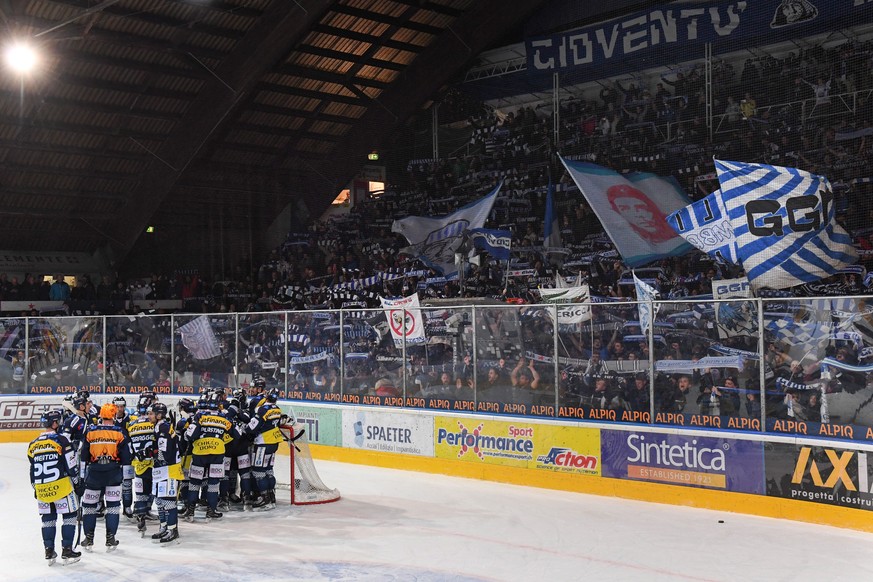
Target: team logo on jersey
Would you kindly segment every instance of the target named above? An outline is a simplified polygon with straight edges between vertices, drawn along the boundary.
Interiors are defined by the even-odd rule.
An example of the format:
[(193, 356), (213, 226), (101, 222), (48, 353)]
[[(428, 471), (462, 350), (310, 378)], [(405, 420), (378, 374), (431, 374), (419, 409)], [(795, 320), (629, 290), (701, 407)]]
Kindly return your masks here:
[(774, 29), (798, 24), (815, 19), (818, 15), (818, 9), (808, 0), (783, 0), (776, 10), (773, 19), (769, 26)]

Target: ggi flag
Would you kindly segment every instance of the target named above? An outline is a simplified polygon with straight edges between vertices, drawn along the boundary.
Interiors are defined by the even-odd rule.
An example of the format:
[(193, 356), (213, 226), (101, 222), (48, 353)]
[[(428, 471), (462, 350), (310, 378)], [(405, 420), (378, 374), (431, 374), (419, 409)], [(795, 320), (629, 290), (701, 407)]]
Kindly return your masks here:
[(571, 161), (560, 158), (576, 184), (595, 213), (626, 264), (631, 267), (640, 267), (663, 258), (682, 255), (691, 251), (693, 247), (675, 232), (667, 223), (667, 215), (688, 205), (690, 201), (675, 182), (649, 173), (634, 173), (622, 175), (610, 169), (592, 163)]

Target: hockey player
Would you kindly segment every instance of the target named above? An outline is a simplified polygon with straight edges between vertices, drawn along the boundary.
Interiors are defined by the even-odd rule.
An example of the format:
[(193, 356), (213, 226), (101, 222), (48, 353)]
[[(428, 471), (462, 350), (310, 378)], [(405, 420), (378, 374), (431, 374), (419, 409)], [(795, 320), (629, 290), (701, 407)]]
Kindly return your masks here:
[(254, 437), (252, 455), (252, 476), (260, 496), (252, 505), (253, 510), (264, 511), (274, 509), (276, 500), (274, 491), (276, 482), (273, 469), (276, 454), (279, 444), (284, 438), (279, 428), (282, 417), (282, 411), (276, 403), (279, 395), (278, 389), (274, 388), (266, 393), (264, 399), (255, 412), (248, 426), (248, 430)]
[(152, 491), (152, 468), (154, 463), (153, 459), (156, 445), (155, 427), (148, 411), (151, 405), (140, 412), (137, 418), (129, 425), (128, 429), (133, 455), (132, 464), (134, 475), (133, 479), (134, 507), (133, 511), (137, 524), (137, 528), (141, 535), (145, 535), (147, 514), (152, 505), (153, 500)]
[(181, 416), (175, 423), (174, 429), (178, 439), (178, 446), (182, 461), (182, 468), (183, 476), (178, 485), (179, 493), (179, 503), (183, 506), (187, 504), (188, 492), (188, 473), (191, 461), (190, 448), (190, 444), (186, 437), (187, 430), (190, 425), (197, 410), (197, 405), (191, 398), (182, 398), (177, 402), (177, 407)]
[(152, 535), (152, 540), (164, 544), (178, 543), (178, 510), (176, 504), (178, 483), (183, 477), (178, 442), (173, 426), (167, 419), (168, 410), (165, 404), (156, 401), (151, 407), (149, 417), (154, 426), (156, 445), (152, 475), (152, 494), (158, 506), (160, 521), (160, 531)]
[(100, 409), (100, 424), (88, 426), (82, 451), (83, 457), (86, 461), (85, 488), (82, 498), (83, 515), (85, 538), (81, 545), (90, 552), (93, 548), (97, 517), (97, 506), (101, 493), (104, 494), (106, 505), (106, 541), (107, 551), (113, 551), (119, 544), (115, 537), (118, 528), (121, 505), (122, 466), (131, 462), (130, 441), (114, 423), (116, 411), (114, 404), (106, 403)]
[[(130, 519), (134, 517), (132, 508), (133, 502), (132, 482), (134, 477), (134, 471), (132, 465), (126, 465), (121, 469), (123, 470), (122, 493), (122, 511), (125, 516)], [(127, 412), (127, 403), (125, 397), (119, 396), (114, 398), (112, 402), (116, 407), (116, 413), (115, 424), (121, 428), (123, 432), (127, 435), (128, 427), (132, 420), (130, 415)]]
[(67, 399), (62, 402), (63, 406), (71, 413), (64, 417), (61, 434), (69, 441), (74, 452), (80, 475), (84, 475), (84, 460), (81, 454), (81, 449), (86, 429), (89, 424), (87, 416), (88, 399), (80, 394), (76, 394)]
[(220, 483), (224, 473), (224, 457), (226, 444), (231, 440), (241, 436), (231, 421), (219, 413), (219, 395), (206, 393), (202, 399), (205, 409), (194, 418), (185, 434), (191, 445), (192, 460), (189, 470), (189, 480), (188, 503), (184, 516), (188, 521), (193, 521), (195, 508), (198, 500), (201, 487), (206, 483), (206, 495), (208, 506), (206, 514), (207, 519), (218, 519), (224, 515), (217, 511)]
[(38, 504), (38, 509), (42, 522), (42, 534), (45, 551), (45, 558), (51, 566), (58, 556), (55, 550), (56, 524), (58, 513), (62, 518), (61, 534), (62, 542), (62, 559), (65, 564), (78, 562), (82, 553), (72, 550), (77, 520), (78, 504), (75, 488), (78, 483), (78, 462), (68, 439), (56, 432), (60, 426), (62, 415), (61, 410), (53, 410), (45, 413), (41, 419), (41, 424), (47, 430), (28, 445), (28, 455), (30, 462), (30, 478)]
[[(134, 498), (133, 484), (137, 474), (133, 466), (129, 465), (123, 468), (124, 472), (123, 490), (122, 488), (123, 499), (124, 515), (129, 519), (137, 521), (138, 527), (140, 521), (133, 510)], [(138, 397), (135, 414), (129, 416), (127, 426), (141, 418), (147, 418), (149, 408), (156, 399), (154, 392), (150, 391), (142, 391)], [(146, 519), (153, 519), (153, 514), (146, 512)]]
[(66, 415), (63, 421), (61, 432), (63, 436), (68, 439), (75, 450), (78, 450), (78, 445), (83, 441), (85, 431), (90, 422), (88, 421), (87, 408), (89, 401), (84, 397), (77, 394), (64, 399), (62, 403), (64, 407), (68, 410), (70, 414)]
[(118, 396), (113, 399), (112, 403), (116, 406), (116, 413), (115, 424), (124, 429), (126, 429), (131, 421), (131, 418), (127, 411), (127, 404), (126, 399), (122, 396)]
[[(228, 419), (235, 423), (242, 436), (228, 444), (226, 451), (231, 460), (228, 491), (228, 499), (230, 506), (239, 509), (244, 509), (244, 503), (254, 503), (253, 488), (251, 477), (251, 464), (250, 449), (252, 442), (251, 435), (245, 430), (251, 418), (248, 413), (248, 397), (244, 388), (240, 388), (235, 391), (228, 407)], [(239, 495), (237, 495), (237, 477), (239, 482)]]
[(92, 401), (89, 391), (85, 390), (79, 390), (76, 394), (77, 397), (82, 398), (86, 401), (85, 414), (88, 425), (99, 423), (99, 410)]

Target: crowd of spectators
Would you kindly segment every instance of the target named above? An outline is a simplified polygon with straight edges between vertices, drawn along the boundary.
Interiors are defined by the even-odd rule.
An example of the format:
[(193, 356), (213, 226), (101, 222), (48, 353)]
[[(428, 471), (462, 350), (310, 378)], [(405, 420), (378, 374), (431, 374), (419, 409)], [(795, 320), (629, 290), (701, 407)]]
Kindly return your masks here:
[[(712, 116), (708, 116), (703, 70), (693, 64), (661, 76), (605, 80), (596, 95), (590, 91), (560, 104), (560, 141), (555, 143), (553, 110), (526, 105), (506, 114), (454, 92), (446, 119), (466, 118), (470, 132), (469, 146), (446, 160), (411, 160), (385, 189), (341, 215), (313, 223), (308, 230), (295, 232), (256, 269), (237, 267), (227, 280), (209, 281), (194, 270), (126, 280), (106, 275), (97, 283), (84, 276), (73, 287), (0, 275), (0, 300), (63, 300), (84, 321), (97, 313), (140, 314), (127, 301), (181, 299), (187, 313), (208, 313), (223, 355), (206, 364), (192, 359), (171, 329), (169, 317), (113, 319), (106, 332), (107, 354), (89, 348), (63, 351), (63, 341), (29, 336), (34, 353), (43, 352), (29, 375), (33, 382), (61, 381), (40, 372), (70, 361), (69, 375), (124, 384), (227, 383), (231, 376), (260, 377), (291, 390), (400, 394), (405, 379), (407, 395), (468, 399), (477, 388), (479, 399), (632, 411), (683, 412), (759, 418), (763, 406), (772, 417), (821, 420), (824, 394), (866, 388), (866, 382), (847, 373), (836, 379), (821, 379), (819, 359), (840, 354), (856, 364), (865, 362), (864, 341), (828, 341), (806, 350), (777, 325), (768, 329), (766, 400), (760, 402), (759, 364), (656, 375), (652, 389), (647, 362), (653, 355), (638, 326), (635, 307), (615, 302), (635, 299), (626, 269), (595, 216), (554, 155), (587, 160), (621, 171), (644, 170), (677, 177), (692, 200), (715, 190), (712, 157), (795, 166), (828, 176), (835, 187), (839, 217), (856, 239), (865, 268), (873, 256), (871, 147), (873, 143), (873, 62), (870, 43), (849, 42), (832, 48), (812, 47), (779, 57), (765, 56), (740, 64), (721, 60), (712, 68)], [(662, 297), (688, 301), (661, 312), (666, 328), (656, 334), (655, 359), (695, 360), (716, 354), (712, 345), (754, 352), (758, 341), (753, 335), (723, 336), (712, 311), (700, 308), (715, 280), (742, 275), (741, 269), (717, 264), (697, 252), (650, 266)], [(408, 241), (390, 231), (393, 220), (410, 215), (442, 215), (484, 195), (502, 180), (503, 186), (487, 226), (513, 231), (513, 260), (508, 264), (484, 256), (461, 277), (445, 277), (401, 251)], [(409, 347), (406, 367), (385, 326), (378, 297), (407, 296), (415, 292), (425, 301), (463, 298), (522, 304), (512, 309), (482, 308), (473, 323), (468, 309), (454, 324), (445, 323), (456, 313), (442, 306), (425, 313), (430, 345)], [(559, 374), (555, 375), (552, 321), (546, 312), (523, 306), (540, 302), (536, 288), (554, 286), (557, 275), (588, 284), (596, 304), (587, 324), (559, 327)], [(791, 296), (840, 296), (870, 292), (864, 272), (854, 272), (792, 290)], [(564, 255), (543, 254), (543, 216), (549, 176), (554, 177)], [(82, 321), (50, 334), (81, 341)], [(799, 308), (776, 293), (774, 311), (797, 314)], [(2, 344), (14, 370), (21, 340)], [(472, 368), (471, 323), (478, 326), (475, 374)], [(832, 307), (802, 305), (817, 320)], [(832, 405), (823, 412), (825, 418), (849, 417)], [(23, 332), (7, 322), (5, 334), (23, 339)], [(320, 310), (345, 309), (343, 318)], [(346, 345), (339, 349), (341, 324)]]

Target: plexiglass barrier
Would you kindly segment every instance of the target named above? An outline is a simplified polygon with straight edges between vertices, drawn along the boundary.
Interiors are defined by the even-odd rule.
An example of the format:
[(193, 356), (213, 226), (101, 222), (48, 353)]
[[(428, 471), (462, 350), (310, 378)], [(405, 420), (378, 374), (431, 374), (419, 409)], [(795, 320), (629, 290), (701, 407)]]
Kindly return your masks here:
[(3, 393), (66, 394), (83, 388), (97, 394), (134, 393), (148, 389), (159, 393), (196, 394), (209, 387), (249, 387), (257, 377), (292, 400), (422, 408), (607, 422), (668, 425), (727, 430), (780, 432), (873, 441), (873, 308), (868, 297), (798, 298), (655, 302), (648, 330), (635, 302), (550, 305), (483, 305), (387, 311), (376, 309), (226, 314), (8, 318), (0, 320), (0, 389)]

